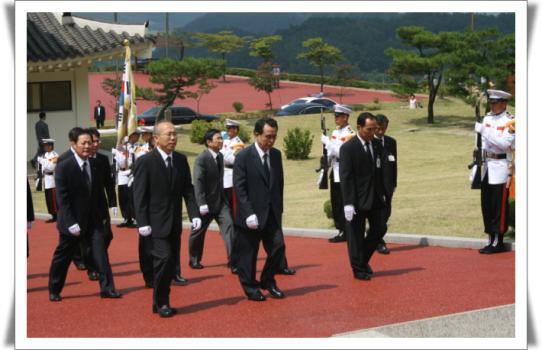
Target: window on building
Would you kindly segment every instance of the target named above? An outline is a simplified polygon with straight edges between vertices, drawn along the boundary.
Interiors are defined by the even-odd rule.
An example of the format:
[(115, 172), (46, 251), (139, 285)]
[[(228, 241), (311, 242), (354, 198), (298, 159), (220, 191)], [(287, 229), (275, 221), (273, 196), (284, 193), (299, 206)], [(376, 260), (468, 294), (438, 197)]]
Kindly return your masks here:
[(54, 81), (50, 82), (33, 82), (27, 84), (27, 112), (48, 111), (57, 111), (72, 110), (71, 85), (71, 81)]

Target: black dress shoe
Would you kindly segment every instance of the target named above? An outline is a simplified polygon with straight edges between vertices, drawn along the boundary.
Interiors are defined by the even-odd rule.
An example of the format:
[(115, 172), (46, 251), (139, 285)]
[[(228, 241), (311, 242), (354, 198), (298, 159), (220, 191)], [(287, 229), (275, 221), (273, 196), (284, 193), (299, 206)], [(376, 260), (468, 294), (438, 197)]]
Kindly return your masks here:
[(205, 267), (199, 262), (190, 262), (189, 265), (192, 269), (202, 269)]
[(238, 275), (238, 268), (236, 267), (231, 267), (231, 273), (237, 275)]
[(258, 290), (257, 291), (251, 294), (248, 294), (247, 297), (249, 300), (256, 301), (265, 301), (266, 299), (264, 295)]
[(294, 275), (296, 274), (296, 270), (291, 268), (282, 268), (284, 269), (279, 269), (279, 272), (278, 270), (277, 274), (288, 275)]
[(137, 225), (136, 224), (132, 222), (128, 222), (125, 227), (130, 228), (137, 228)]
[(273, 298), (281, 299), (285, 297), (285, 294), (275, 285), (271, 285), (271, 286), (264, 288), (263, 289), (267, 290)]
[(361, 280), (370, 280), (371, 278), (370, 274), (366, 272), (355, 272), (354, 274), (354, 278)]
[(369, 264), (366, 264), (365, 271), (367, 273), (370, 275), (373, 275), (374, 271), (373, 273), (373, 270)]
[(93, 271), (91, 272), (89, 272), (88, 275), (89, 280), (94, 281), (95, 281), (99, 280), (99, 276), (97, 272)]
[(181, 286), (187, 285), (188, 284), (188, 280), (179, 275), (175, 275), (172, 280), (173, 284)]
[(335, 243), (344, 242), (346, 241), (346, 237), (344, 231), (339, 231), (339, 233), (335, 236), (327, 240), (331, 243)]
[(79, 270), (85, 270), (87, 269), (84, 263), (79, 263), (77, 264), (76, 265), (76, 269)]
[(122, 296), (122, 294), (114, 290), (107, 290), (109, 291), (101, 292), (100, 293), (100, 297), (103, 298), (113, 298), (113, 299), (117, 298), (121, 298)]
[(45, 223), (52, 223), (56, 222), (56, 219), (54, 218), (52, 218), (47, 220), (46, 219)]
[(378, 253), (386, 255), (390, 253), (390, 252), (387, 247), (385, 243), (379, 243), (377, 247), (377, 249)]
[(156, 305), (153, 305), (153, 313), (158, 313), (160, 317), (165, 317), (163, 318), (171, 317), (177, 313), (176, 309), (171, 308), (167, 305), (162, 305), (161, 307), (157, 308)]
[(125, 227), (127, 226), (127, 222), (126, 221), (119, 224), (115, 225), (119, 228)]
[(49, 296), (49, 300), (53, 302), (58, 302), (62, 300), (62, 296), (61, 298), (60, 294), (54, 293), (50, 293)]
[(497, 244), (496, 246), (490, 245), (486, 246), (478, 251), (482, 254), (490, 254), (501, 253), (506, 251), (504, 244)]

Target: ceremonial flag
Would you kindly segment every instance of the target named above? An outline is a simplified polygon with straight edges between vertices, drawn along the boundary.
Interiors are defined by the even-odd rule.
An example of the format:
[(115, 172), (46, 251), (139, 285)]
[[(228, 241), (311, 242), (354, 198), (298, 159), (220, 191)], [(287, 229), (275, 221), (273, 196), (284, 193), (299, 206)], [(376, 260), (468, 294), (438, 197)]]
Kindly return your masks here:
[(131, 67), (131, 52), (128, 40), (124, 40), (123, 44), (125, 47), (125, 54), (124, 69), (121, 88), (119, 104), (117, 138), (117, 145), (119, 145), (123, 142), (123, 138), (128, 135), (137, 130), (136, 106), (135, 102), (136, 98), (136, 88)]

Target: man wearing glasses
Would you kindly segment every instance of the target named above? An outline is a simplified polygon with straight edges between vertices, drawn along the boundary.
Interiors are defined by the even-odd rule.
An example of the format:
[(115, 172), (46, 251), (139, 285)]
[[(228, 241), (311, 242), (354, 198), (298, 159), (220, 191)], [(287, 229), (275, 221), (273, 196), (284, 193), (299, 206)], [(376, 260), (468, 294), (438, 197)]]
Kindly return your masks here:
[(506, 111), (508, 100), (512, 97), (509, 93), (499, 90), (487, 90), (488, 100), (491, 110), (484, 118), (482, 122), (475, 125), (475, 131), (481, 134), (482, 138), (483, 165), (482, 170), (481, 201), (485, 232), (489, 237), (488, 245), (478, 251), (482, 254), (491, 254), (504, 252), (503, 236), (508, 231), (508, 217), (509, 209), (508, 198), (513, 166), (512, 153), (515, 148), (515, 136), (514, 129), (510, 127), (514, 117)]

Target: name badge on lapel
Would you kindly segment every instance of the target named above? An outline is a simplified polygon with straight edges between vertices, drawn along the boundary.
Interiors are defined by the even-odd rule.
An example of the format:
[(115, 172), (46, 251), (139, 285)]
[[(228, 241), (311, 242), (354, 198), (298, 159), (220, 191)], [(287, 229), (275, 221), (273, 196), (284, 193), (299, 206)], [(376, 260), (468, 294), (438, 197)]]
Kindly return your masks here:
[(377, 157), (376, 160), (376, 167), (379, 168), (381, 167), (381, 162), (380, 157)]
[(388, 161), (393, 162), (395, 162), (395, 158), (394, 155), (388, 155)]

